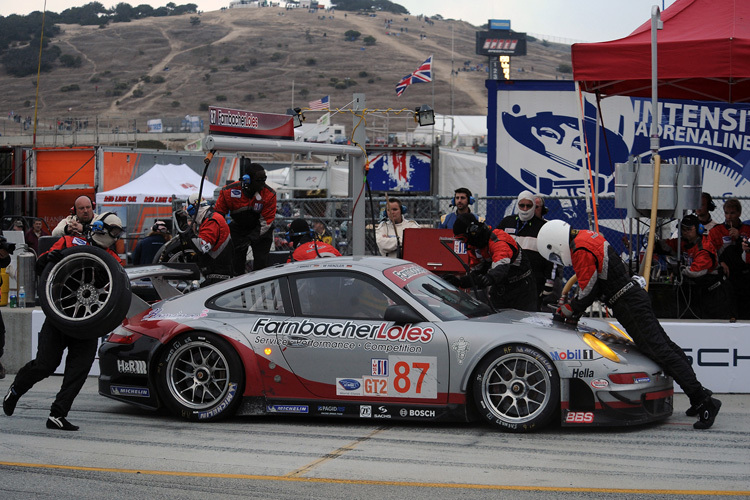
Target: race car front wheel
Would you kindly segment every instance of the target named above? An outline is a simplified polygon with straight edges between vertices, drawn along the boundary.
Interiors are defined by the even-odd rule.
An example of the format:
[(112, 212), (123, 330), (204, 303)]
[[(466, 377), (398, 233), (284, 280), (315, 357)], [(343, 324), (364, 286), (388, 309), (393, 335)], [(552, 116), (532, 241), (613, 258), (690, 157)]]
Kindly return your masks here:
[(526, 432), (540, 428), (548, 424), (555, 415), (559, 405), (560, 382), (558, 373), (549, 359), (536, 349), (527, 345), (513, 344), (496, 349), (486, 356), (478, 366), (473, 377), (473, 396), (480, 414), (488, 422), (510, 432)]
[(215, 335), (206, 333), (192, 332), (178, 337), (170, 342), (160, 360), (157, 372), (157, 384), (161, 400), (177, 416), (194, 421), (213, 421), (232, 416), (241, 400), (244, 389), (244, 379), (243, 366), (238, 354), (226, 341)]

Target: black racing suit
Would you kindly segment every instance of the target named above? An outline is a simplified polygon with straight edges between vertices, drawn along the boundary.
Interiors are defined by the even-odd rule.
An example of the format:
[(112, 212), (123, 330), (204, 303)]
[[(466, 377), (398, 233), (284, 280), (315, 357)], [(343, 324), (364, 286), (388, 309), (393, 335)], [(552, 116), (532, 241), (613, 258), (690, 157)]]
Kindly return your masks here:
[(654, 314), (648, 292), (631, 279), (627, 268), (617, 253), (601, 235), (592, 231), (582, 230), (570, 242), (573, 268), (577, 275), (580, 288), (578, 296), (571, 301), (571, 306), (575, 314), (581, 315), (596, 299), (600, 299), (612, 308), (615, 316), (642, 352), (660, 365), (678, 384), (690, 399), (691, 405), (698, 405), (711, 393), (702, 387), (684, 351), (669, 338)]

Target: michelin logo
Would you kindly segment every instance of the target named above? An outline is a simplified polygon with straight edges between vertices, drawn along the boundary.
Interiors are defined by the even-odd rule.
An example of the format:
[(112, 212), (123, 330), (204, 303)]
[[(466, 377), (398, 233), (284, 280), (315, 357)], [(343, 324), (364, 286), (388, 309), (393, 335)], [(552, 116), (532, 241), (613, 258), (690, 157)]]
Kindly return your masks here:
[(150, 398), (150, 392), (148, 388), (135, 387), (115, 386), (110, 386), (110, 393), (115, 396), (143, 397)]

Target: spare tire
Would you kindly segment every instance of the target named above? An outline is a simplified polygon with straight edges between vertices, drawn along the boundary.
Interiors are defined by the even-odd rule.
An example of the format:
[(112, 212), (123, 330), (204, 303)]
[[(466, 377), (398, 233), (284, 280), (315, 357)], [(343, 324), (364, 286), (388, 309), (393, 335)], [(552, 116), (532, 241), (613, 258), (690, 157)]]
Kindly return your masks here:
[(48, 321), (70, 336), (81, 339), (91, 339), (106, 335), (116, 328), (125, 318), (129, 309), (131, 300), (130, 282), (125, 271), (119, 262), (105, 250), (91, 245), (81, 245), (62, 250), (63, 260), (47, 265), (40, 277), (39, 296), (41, 306)]

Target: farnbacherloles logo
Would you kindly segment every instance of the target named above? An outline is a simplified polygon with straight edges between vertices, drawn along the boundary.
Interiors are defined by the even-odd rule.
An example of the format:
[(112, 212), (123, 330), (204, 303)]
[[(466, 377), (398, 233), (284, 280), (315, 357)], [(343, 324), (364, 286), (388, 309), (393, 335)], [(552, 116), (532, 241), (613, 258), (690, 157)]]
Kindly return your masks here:
[(408, 324), (401, 326), (395, 325), (388, 328), (388, 323), (374, 324), (359, 324), (351, 321), (341, 322), (315, 322), (307, 320), (297, 321), (280, 321), (262, 318), (257, 320), (253, 326), (251, 333), (262, 333), (267, 335), (286, 334), (307, 335), (315, 337), (323, 337), (341, 339), (351, 339), (398, 342), (416, 342), (427, 343), (432, 340), (434, 330), (430, 327), (424, 328)]

